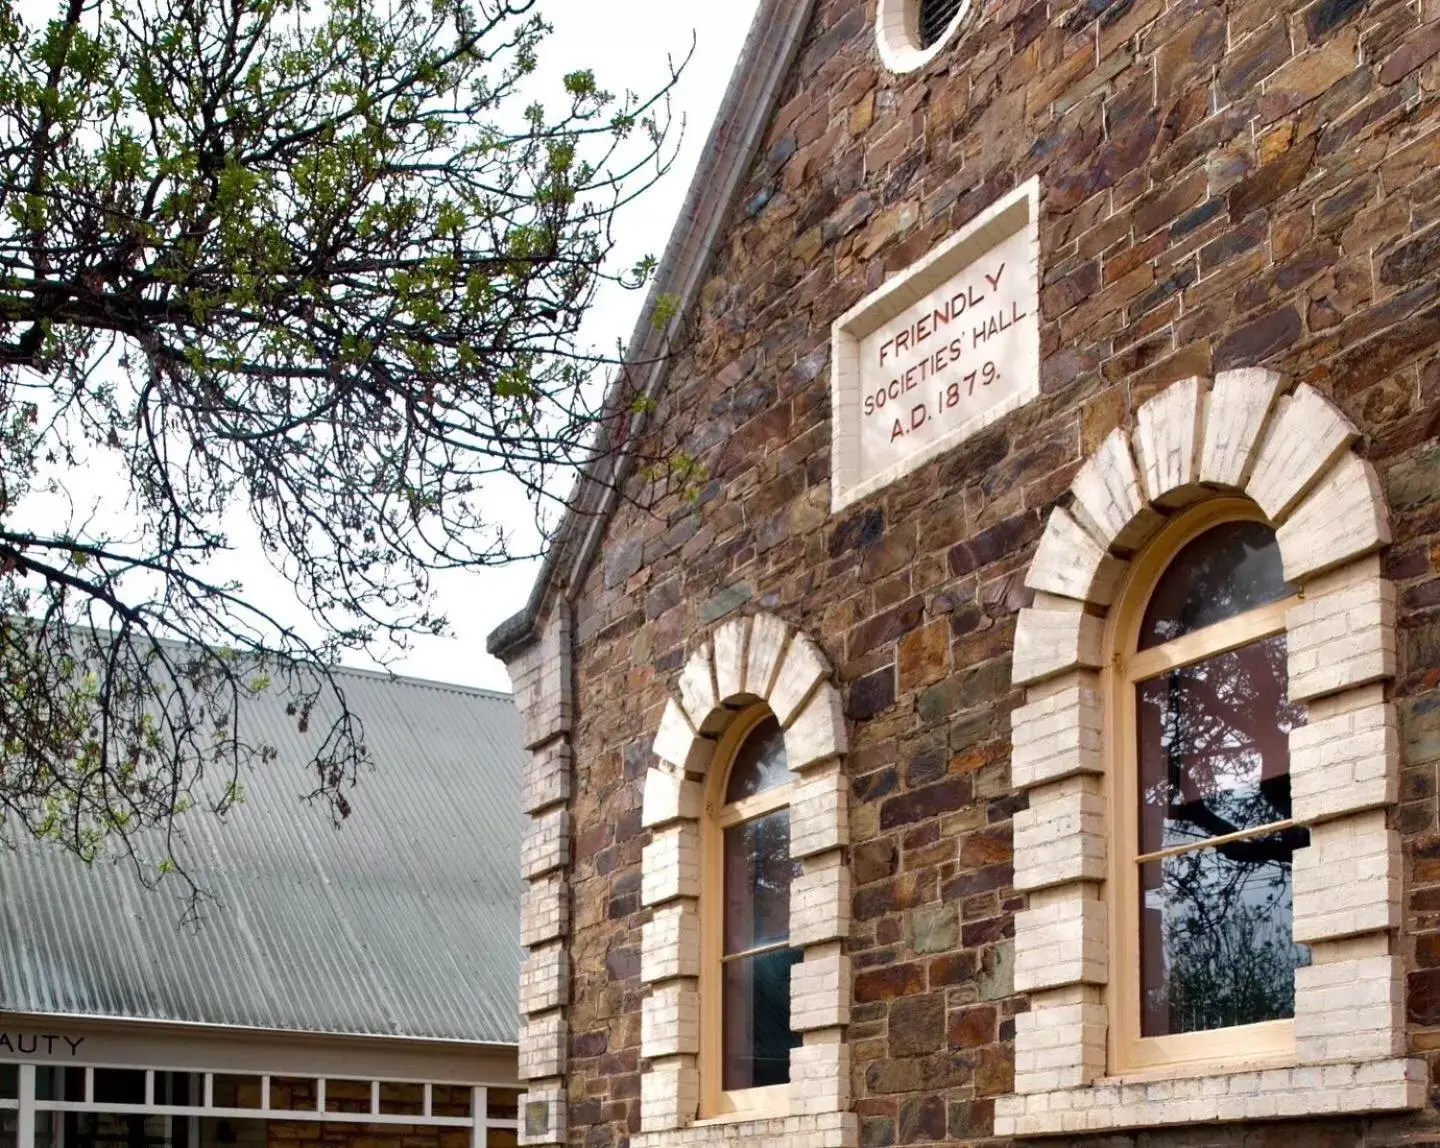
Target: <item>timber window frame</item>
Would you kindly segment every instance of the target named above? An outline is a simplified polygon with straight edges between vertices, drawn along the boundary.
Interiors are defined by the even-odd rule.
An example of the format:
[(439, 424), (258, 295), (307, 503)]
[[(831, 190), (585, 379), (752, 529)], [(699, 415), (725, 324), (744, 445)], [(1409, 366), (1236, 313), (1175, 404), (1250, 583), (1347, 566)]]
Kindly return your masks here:
[[(700, 825), (701, 873), (700, 922), (700, 1049), (699, 1058), (700, 1090), (699, 1119), (742, 1117), (766, 1118), (788, 1114), (790, 1083), (730, 1090), (724, 1087), (725, 1032), (723, 967), (730, 960), (756, 955), (761, 949), (727, 954), (724, 939), (724, 911), (733, 898), (746, 893), (729, 887), (724, 866), (725, 830), (789, 808), (801, 789), (799, 777), (745, 799), (726, 804), (725, 793), (734, 767), (744, 746), (772, 714), (768, 706), (759, 702), (741, 711), (732, 719), (716, 749), (715, 764), (706, 780), (706, 799)], [(788, 950), (793, 947), (788, 931), (784, 940), (765, 945), (764, 952)]]
[(1198, 850), (1241, 837), (1254, 837), (1293, 829), (1291, 818), (1247, 829), (1241, 834), (1147, 854), (1139, 843), (1140, 761), (1136, 691), (1141, 683), (1169, 670), (1181, 669), (1286, 633), (1286, 612), (1302, 600), (1301, 592), (1250, 609), (1168, 641), (1140, 649), (1140, 638), (1146, 613), (1161, 582), (1190, 544), (1221, 525), (1249, 522), (1269, 524), (1254, 502), (1217, 496), (1174, 516), (1131, 564), (1108, 624), (1103, 652), (1107, 808), (1114, 812), (1109, 851), (1111, 897), (1108, 993), (1110, 1075), (1186, 1066), (1283, 1064), (1295, 1059), (1294, 1017), (1167, 1035), (1142, 1036), (1140, 993), (1143, 989), (1139, 865), (1171, 853)]
[[(1372, 464), (1351, 449), (1361, 435), (1341, 411), (1306, 383), (1287, 393), (1280, 376), (1258, 368), (1175, 382), (1135, 410), (1133, 429), (1117, 427), (1078, 471), (1066, 499), (1052, 511), (1024, 580), (1035, 596), (1017, 619), (1011, 677), (1026, 699), (1012, 714), (1012, 779), (1027, 804), (1015, 817), (1015, 889), (1029, 898), (1015, 922), (1015, 984), (1031, 1007), (1016, 1017), (1016, 1091), (996, 1101), (996, 1135), (1022, 1137), (1245, 1120), (1406, 1110), (1424, 1106), (1428, 1079), (1424, 1060), (1407, 1057), (1399, 932), (1402, 867), (1398, 833), (1386, 822), (1399, 790), (1399, 726), (1386, 687), (1396, 670), (1395, 590), (1382, 574), (1379, 552), (1391, 541), (1387, 506)], [(1311, 964), (1296, 969), (1292, 1052), (1279, 1040), (1257, 1064), (1210, 1058), (1138, 1067), (1116, 1052), (1111, 1009), (1128, 967), (1116, 960), (1117, 881), (1114, 876), (1116, 811), (1116, 707), (1112, 698), (1113, 640), (1106, 636), (1129, 605), (1135, 566), (1172, 549), (1146, 546), (1195, 505), (1238, 497), (1275, 529), (1284, 579), (1302, 595), (1283, 610), (1289, 702), (1304, 708), (1305, 723), (1288, 731), (1292, 819), (1309, 831), (1309, 845), (1293, 852), (1293, 941), (1311, 947)]]
[[(652, 748), (656, 759), (645, 775), (641, 823), (652, 835), (642, 854), (641, 901), (651, 916), (641, 926), (641, 979), (650, 994), (641, 1003), (641, 1130), (631, 1138), (634, 1148), (680, 1148), (753, 1135), (803, 1136), (815, 1148), (848, 1148), (858, 1140), (858, 1122), (850, 1110), (848, 1025), (851, 995), (850, 961), (842, 946), (849, 934), (851, 885), (845, 850), (848, 843), (848, 787), (841, 764), (848, 745), (841, 701), (828, 660), (813, 641), (777, 617), (761, 613), (732, 619), (698, 641), (661, 713)], [(716, 1078), (709, 1064), (719, 1036), (713, 966), (702, 953), (702, 935), (713, 959), (717, 929), (702, 927), (702, 914), (715, 911), (724, 886), (716, 867), (706, 809), (750, 729), (771, 714), (783, 732), (786, 766), (795, 778), (783, 786), (790, 811), (789, 856), (802, 867), (790, 884), (789, 945), (804, 954), (790, 969), (790, 1028), (804, 1042), (791, 1049), (788, 1084), (702, 1100), (702, 1060), (707, 1089)], [(759, 807), (747, 802), (733, 814), (744, 816)]]

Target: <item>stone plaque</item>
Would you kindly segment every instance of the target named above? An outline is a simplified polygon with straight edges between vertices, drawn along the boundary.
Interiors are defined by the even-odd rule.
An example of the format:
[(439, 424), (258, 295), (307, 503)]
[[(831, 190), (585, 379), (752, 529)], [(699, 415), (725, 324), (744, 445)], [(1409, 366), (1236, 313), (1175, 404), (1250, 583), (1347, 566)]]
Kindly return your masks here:
[(546, 1100), (530, 1101), (525, 1104), (525, 1137), (533, 1139), (543, 1137), (549, 1130), (549, 1105)]
[(859, 303), (835, 323), (832, 334), (832, 511), (871, 493), (950, 448), (1039, 394), (1038, 180), (1029, 181), (908, 270)]

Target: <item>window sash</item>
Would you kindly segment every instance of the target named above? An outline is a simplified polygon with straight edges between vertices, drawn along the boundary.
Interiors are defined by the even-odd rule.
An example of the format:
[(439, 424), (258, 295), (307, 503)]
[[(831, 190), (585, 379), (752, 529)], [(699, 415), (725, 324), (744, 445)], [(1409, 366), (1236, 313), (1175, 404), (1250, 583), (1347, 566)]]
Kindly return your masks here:
[(1130, 653), (1123, 661), (1124, 678), (1132, 685), (1171, 670), (1180, 668), (1285, 632), (1285, 612), (1301, 601), (1298, 595), (1256, 609), (1143, 651)]
[[(1111, 881), (1108, 895), (1109, 977), (1104, 996), (1109, 1014), (1107, 1071), (1112, 1077), (1171, 1068), (1179, 1075), (1203, 1065), (1222, 1063), (1241, 1069), (1290, 1062), (1294, 1053), (1294, 1021), (1285, 1019), (1207, 1031), (1142, 1037), (1140, 1019), (1141, 954), (1139, 895), (1141, 864), (1168, 854), (1210, 848), (1227, 837), (1194, 842), (1144, 855), (1139, 853), (1139, 776), (1137, 683), (1286, 631), (1285, 612), (1303, 599), (1303, 593), (1255, 609), (1143, 651), (1136, 650), (1145, 608), (1165, 570), (1187, 543), (1222, 521), (1241, 519), (1267, 520), (1254, 504), (1242, 499), (1214, 499), (1172, 521), (1133, 564), (1124, 590), (1117, 598), (1106, 633), (1102, 680), (1104, 756), (1113, 825), (1109, 836)], [(1293, 823), (1279, 822), (1240, 831), (1243, 837), (1282, 831)]]
[(761, 703), (735, 716), (714, 753), (706, 781), (707, 799), (700, 824), (701, 876), (700, 920), (701, 938), (699, 991), (700, 997), (700, 1107), (697, 1124), (777, 1117), (788, 1114), (790, 1089), (788, 1084), (731, 1090), (721, 1088), (724, 1055), (723, 976), (725, 966), (735, 960), (793, 948), (789, 936), (742, 952), (724, 953), (724, 910), (727, 894), (724, 881), (725, 830), (793, 805), (802, 779), (798, 777), (777, 787), (733, 803), (722, 803), (730, 767), (743, 740), (771, 711)]

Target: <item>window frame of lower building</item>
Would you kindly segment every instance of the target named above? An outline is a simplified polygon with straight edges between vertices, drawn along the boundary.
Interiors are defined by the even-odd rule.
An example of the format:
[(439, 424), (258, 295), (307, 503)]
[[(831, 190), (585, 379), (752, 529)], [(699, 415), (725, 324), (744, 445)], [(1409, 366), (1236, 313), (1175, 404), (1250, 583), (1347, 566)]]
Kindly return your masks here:
[(700, 924), (700, 1051), (698, 1061), (700, 1081), (699, 1120), (745, 1119), (787, 1115), (789, 1108), (790, 1083), (744, 1089), (723, 1089), (725, 1019), (723, 1010), (724, 912), (728, 894), (725, 883), (724, 849), (726, 829), (791, 806), (802, 781), (798, 776), (752, 797), (727, 804), (724, 799), (733, 767), (748, 738), (773, 713), (768, 705), (757, 702), (732, 717), (718, 744), (712, 767), (707, 774), (700, 830), (701, 885)]
[[(1143, 978), (1141, 949), (1139, 808), (1140, 794), (1139, 728), (1135, 694), (1140, 681), (1286, 632), (1286, 612), (1301, 600), (1303, 592), (1252, 609), (1145, 650), (1137, 649), (1145, 613), (1161, 580), (1189, 544), (1216, 527), (1235, 522), (1271, 523), (1252, 501), (1224, 497), (1210, 499), (1172, 519), (1133, 561), (1106, 628), (1105, 666), (1106, 759), (1113, 830), (1110, 851), (1110, 895), (1109, 1068), (1111, 1076), (1166, 1068), (1224, 1063), (1251, 1068), (1292, 1062), (1295, 1054), (1294, 1018), (1170, 1035), (1143, 1036), (1141, 1026)], [(1294, 826), (1293, 820), (1266, 828)]]

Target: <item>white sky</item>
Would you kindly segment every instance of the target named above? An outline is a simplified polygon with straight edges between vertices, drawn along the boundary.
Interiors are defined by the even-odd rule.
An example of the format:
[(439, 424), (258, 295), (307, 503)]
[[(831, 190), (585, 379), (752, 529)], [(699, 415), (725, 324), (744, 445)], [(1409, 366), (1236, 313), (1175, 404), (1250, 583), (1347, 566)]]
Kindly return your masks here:
[[(660, 258), (757, 6), (757, 0), (726, 0), (700, 5), (668, 0), (541, 0), (538, 6), (556, 30), (541, 47), (540, 72), (557, 76), (579, 68), (593, 68), (600, 86), (617, 94), (627, 88), (643, 93), (654, 92), (667, 76), (666, 54), (682, 60), (695, 37), (695, 53), (671, 100), (674, 113), (687, 119), (682, 149), (670, 174), (622, 216), (617, 266), (624, 267), (648, 252)], [(502, 568), (447, 575), (437, 583), (440, 610), (450, 618), (453, 638), (415, 639), (414, 648), (389, 665), (395, 672), (474, 686), (509, 689), (504, 666), (485, 652), (485, 638), (492, 628), (525, 605), (539, 563), (521, 563)], [(590, 340), (607, 350), (619, 339), (628, 339), (645, 293), (614, 291), (601, 297), (588, 319)]]

